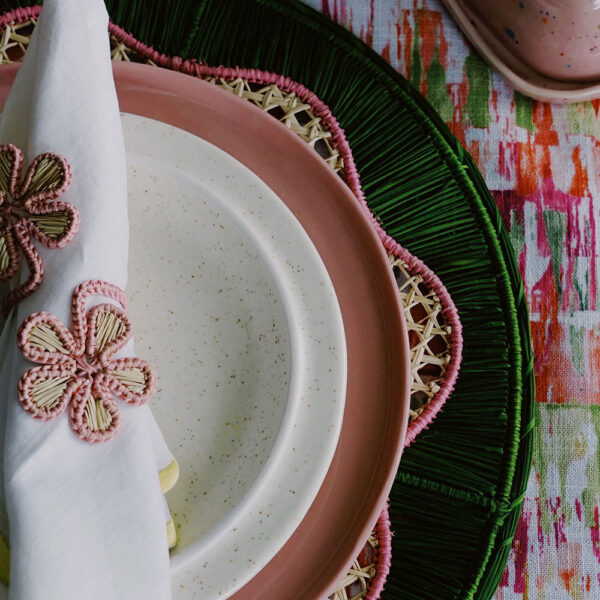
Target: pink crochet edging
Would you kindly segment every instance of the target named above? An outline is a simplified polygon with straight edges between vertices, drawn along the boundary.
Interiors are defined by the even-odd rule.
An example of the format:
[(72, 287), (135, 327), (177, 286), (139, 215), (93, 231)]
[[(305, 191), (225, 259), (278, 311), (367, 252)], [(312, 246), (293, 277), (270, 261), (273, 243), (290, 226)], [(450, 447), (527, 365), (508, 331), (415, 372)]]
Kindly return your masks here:
[(375, 549), (374, 558), (374, 562), (377, 566), (376, 575), (369, 583), (367, 587), (367, 594), (368, 600), (379, 600), (382, 593), (390, 571), (392, 556), (391, 542), (392, 538), (391, 524), (388, 509), (388, 503), (386, 503), (379, 517), (375, 527), (375, 534), (379, 542), (379, 546)]
[[(132, 326), (125, 312), (127, 301), (125, 293), (118, 287), (103, 281), (91, 280), (77, 287), (73, 294), (71, 307), (72, 325), (71, 331), (55, 316), (46, 312), (34, 313), (24, 320), (17, 333), (17, 345), (25, 358), (42, 366), (34, 367), (25, 372), (19, 380), (17, 394), (23, 409), (36, 419), (44, 421), (55, 419), (69, 407), (69, 420), (72, 429), (84, 442), (97, 443), (108, 441), (116, 435), (120, 426), (120, 414), (113, 396), (126, 403), (137, 406), (145, 403), (154, 393), (156, 386), (156, 374), (148, 362), (135, 357), (111, 359), (112, 355), (122, 348), (132, 336)], [(110, 416), (110, 424), (104, 429), (92, 429), (87, 422), (85, 413), (90, 397), (96, 402), (100, 402)], [(91, 294), (106, 296), (120, 303), (120, 307), (106, 303), (95, 306), (86, 313), (85, 308), (86, 302)], [(133, 389), (118, 378), (126, 371), (137, 371), (139, 376)], [(99, 319), (108, 316), (114, 320), (101, 331), (102, 340), (96, 335)], [(51, 388), (59, 388), (58, 395), (53, 398)], [(43, 396), (36, 401), (36, 394)]]
[(31, 18), (37, 18), (41, 12), (42, 6), (40, 5), (34, 5), (36, 6), (20, 7), (4, 13), (0, 17), (0, 27), (4, 27), (12, 22), (21, 23)]

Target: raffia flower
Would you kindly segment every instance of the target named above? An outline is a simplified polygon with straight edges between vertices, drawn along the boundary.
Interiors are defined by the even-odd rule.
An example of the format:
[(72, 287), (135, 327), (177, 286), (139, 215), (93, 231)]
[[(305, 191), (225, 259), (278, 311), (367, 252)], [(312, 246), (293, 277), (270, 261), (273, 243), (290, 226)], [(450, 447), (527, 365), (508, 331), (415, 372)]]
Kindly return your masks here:
[[(132, 357), (112, 359), (113, 355), (127, 343), (132, 334), (132, 326), (125, 312), (127, 301), (126, 294), (119, 288), (103, 281), (88, 281), (77, 288), (73, 295), (71, 314), (72, 318), (71, 332), (55, 315), (44, 312), (32, 314), (20, 326), (17, 337), (18, 347), (26, 358), (41, 365), (23, 373), (18, 385), (18, 398), (23, 408), (35, 418), (46, 421), (57, 418), (69, 407), (69, 418), (72, 429), (82, 440), (95, 443), (107, 441), (116, 435), (120, 424), (120, 414), (113, 396), (130, 405), (142, 405), (153, 395), (156, 384), (156, 376), (152, 367), (145, 361)], [(108, 303), (98, 305), (85, 312), (86, 299), (93, 294), (102, 295), (118, 302), (122, 308)]]
[(70, 242), (79, 228), (79, 213), (73, 205), (56, 199), (69, 188), (71, 181), (71, 170), (67, 160), (53, 153), (37, 155), (22, 178), (23, 154), (20, 149), (11, 144), (0, 145), (0, 281), (10, 280), (18, 271), (22, 253), (29, 268), (29, 278), (9, 292), (2, 300), (3, 311), (7, 313), (11, 308), (38, 288), (43, 278), (43, 266), (41, 258), (33, 243), (32, 237), (48, 248), (62, 248)]

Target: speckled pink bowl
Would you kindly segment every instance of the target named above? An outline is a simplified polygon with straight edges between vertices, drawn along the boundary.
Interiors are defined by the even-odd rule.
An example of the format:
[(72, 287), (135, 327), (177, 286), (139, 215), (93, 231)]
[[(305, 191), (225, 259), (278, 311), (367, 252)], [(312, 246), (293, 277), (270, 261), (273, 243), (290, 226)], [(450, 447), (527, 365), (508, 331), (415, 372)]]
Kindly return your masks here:
[(600, 0), (442, 0), (466, 35), (486, 60), (504, 76), (518, 90), (527, 95), (544, 101), (559, 102), (569, 102), (585, 100), (600, 96)]
[(554, 79), (569, 81), (588, 81), (600, 78), (600, 2), (596, 0), (488, 0), (484, 2), (473, 0), (464, 0), (464, 4), (483, 22), (499, 41), (524, 63), (540, 73)]

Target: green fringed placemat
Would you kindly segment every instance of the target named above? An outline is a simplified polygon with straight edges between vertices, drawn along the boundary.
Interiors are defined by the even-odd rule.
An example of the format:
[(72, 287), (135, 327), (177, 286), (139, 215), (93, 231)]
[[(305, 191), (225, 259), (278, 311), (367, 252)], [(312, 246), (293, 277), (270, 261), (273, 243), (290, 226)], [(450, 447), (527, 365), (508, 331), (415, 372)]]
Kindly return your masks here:
[(436, 420), (404, 454), (391, 497), (390, 513), (396, 534), (393, 544), (393, 564), (384, 598), (433, 599), (490, 598), (501, 576), (517, 522), (531, 461), (533, 382), (532, 356), (526, 305), (512, 249), (495, 205), (475, 165), (426, 101), (389, 65), (351, 34), (295, 0), (156, 0), (151, 4), (134, 0), (106, 0), (113, 21), (159, 51), (218, 65), (258, 68), (283, 74), (311, 89), (326, 103), (342, 126), (353, 151), (368, 204), (387, 232), (436, 272), (452, 295), (463, 326), (463, 362), (455, 391)]

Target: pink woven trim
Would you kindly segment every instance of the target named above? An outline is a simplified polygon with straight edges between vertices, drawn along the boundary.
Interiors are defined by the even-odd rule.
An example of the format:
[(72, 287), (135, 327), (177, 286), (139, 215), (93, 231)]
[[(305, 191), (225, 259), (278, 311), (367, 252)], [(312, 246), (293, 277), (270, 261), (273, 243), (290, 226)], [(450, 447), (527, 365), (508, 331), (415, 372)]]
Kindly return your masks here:
[[(19, 349), (25, 358), (32, 362), (49, 365), (69, 363), (74, 370), (76, 361), (69, 357), (77, 357), (82, 355), (82, 346), (77, 344), (71, 333), (62, 323), (59, 319), (50, 313), (43, 311), (31, 315), (24, 320), (17, 332), (17, 344)], [(47, 350), (42, 348), (37, 345), (29, 343), (29, 338), (33, 330), (40, 325), (44, 325), (51, 329), (62, 345), (64, 352)]]
[[(88, 328), (87, 332), (86, 355), (91, 356), (98, 356), (100, 362), (104, 367), (109, 357), (123, 347), (132, 336), (132, 326), (128, 318), (122, 310), (110, 304), (100, 304), (89, 310), (87, 318)], [(104, 312), (112, 315), (121, 322), (124, 327), (124, 332), (116, 337), (102, 349), (99, 349), (97, 337), (97, 329), (98, 319)]]
[[(37, 290), (43, 281), (44, 270), (41, 257), (32, 242), (33, 237), (45, 246), (52, 249), (64, 248), (73, 238), (79, 227), (79, 214), (75, 207), (65, 201), (56, 201), (70, 186), (72, 178), (70, 164), (62, 157), (53, 153), (40, 154), (34, 159), (20, 182), (23, 164), (23, 152), (12, 144), (0, 145), (0, 155), (8, 170), (0, 195), (0, 236), (4, 241), (8, 260), (0, 274), (0, 280), (5, 281), (12, 279), (18, 271), (22, 253), (29, 270), (28, 279), (22, 284), (18, 285), (2, 298), (2, 310), (6, 314), (17, 304)], [(66, 215), (66, 221), (61, 232), (55, 235), (48, 235), (36, 221), (36, 217), (61, 213)], [(34, 184), (34, 178), (43, 163), (50, 163), (58, 170), (59, 178), (51, 187), (38, 188)]]
[(388, 509), (388, 503), (386, 503), (379, 517), (374, 530), (374, 533), (380, 544), (375, 548), (374, 555), (374, 562), (377, 566), (375, 577), (369, 583), (367, 589), (367, 596), (368, 600), (379, 600), (382, 593), (390, 571), (392, 556), (391, 542), (392, 538), (391, 526)]
[(450, 353), (450, 359), (442, 385), (432, 401), (428, 404), (416, 420), (410, 424), (407, 430), (405, 442), (405, 447), (409, 446), (424, 429), (428, 428), (454, 388), (458, 375), (462, 358), (463, 343), (462, 328), (457, 309), (450, 295), (436, 274), (427, 267), (424, 263), (409, 252), (380, 228), (380, 236), (387, 250), (403, 260), (408, 266), (408, 270), (412, 273), (419, 273), (423, 278), (425, 285), (436, 293), (442, 304), (442, 314), (445, 322), (451, 326), (451, 331), (449, 347)]
[[(155, 391), (157, 382), (157, 376), (153, 368), (144, 360), (137, 358), (126, 357), (107, 362), (103, 365), (106, 373), (102, 380), (103, 385), (122, 401), (132, 405), (138, 406), (148, 401), (153, 395)], [(119, 381), (117, 377), (113, 376), (113, 372), (131, 369), (138, 368), (145, 375), (145, 388), (143, 392), (133, 392)]]
[(85, 317), (85, 306), (89, 297), (93, 295), (101, 295), (114, 300), (119, 303), (124, 310), (126, 310), (128, 301), (125, 292), (115, 285), (99, 280), (91, 280), (79, 285), (73, 293), (71, 309), (71, 313), (73, 332), (76, 341), (84, 348), (87, 335), (88, 323)]
[[(107, 393), (100, 380), (100, 377), (96, 376), (93, 380), (89, 379), (84, 379), (75, 393), (70, 406), (69, 416), (72, 429), (83, 441), (91, 443), (102, 443), (114, 438), (118, 432), (121, 423), (120, 414), (117, 406), (109, 393)], [(89, 397), (93, 397), (97, 401), (99, 400), (110, 415), (111, 419), (109, 427), (101, 431), (95, 431), (89, 428), (85, 419), (85, 410)]]
[[(48, 152), (36, 156), (27, 171), (24, 177), (19, 191), (17, 195), (30, 211), (30, 204), (36, 204), (57, 198), (65, 192), (70, 186), (72, 178), (72, 174), (70, 166), (66, 159), (59, 155)], [(50, 189), (44, 189), (34, 192), (29, 193), (29, 189), (32, 183), (33, 178), (39, 166), (44, 161), (49, 161), (58, 165), (62, 175), (61, 185)], [(11, 143), (2, 147), (13, 147)]]
[[(5, 294), (2, 300), (2, 310), (6, 316), (10, 310), (24, 299), (32, 294), (38, 289), (42, 282), (43, 278), (43, 263), (39, 253), (31, 241), (32, 228), (30, 223), (23, 219), (12, 225), (12, 232), (28, 267), (29, 273), (28, 279), (24, 282)], [(16, 272), (20, 263), (20, 256), (17, 252), (14, 271)], [(0, 235), (6, 236), (10, 230), (6, 229), (0, 232)], [(14, 270), (11, 266), (9, 273)]]
[[(21, 150), (12, 144), (7, 144), (0, 146), (0, 153), (12, 156), (10, 174), (7, 182), (7, 187), (8, 193), (12, 196), (16, 196), (18, 193), (18, 182), (21, 175), (23, 160), (23, 154)], [(0, 191), (0, 204), (4, 204), (7, 200), (4, 191)]]
[(34, 6), (17, 8), (11, 11), (4, 13), (0, 16), (0, 26), (4, 27), (12, 22), (21, 23), (30, 19), (31, 18), (37, 18), (41, 12), (42, 6), (40, 5), (36, 5)]
[[(144, 404), (154, 394), (157, 379), (154, 370), (146, 361), (133, 357), (110, 360), (111, 356), (125, 345), (132, 335), (132, 326), (124, 311), (128, 302), (125, 294), (119, 287), (95, 279), (78, 286), (73, 294), (71, 307), (72, 321), (71, 331), (55, 316), (46, 312), (34, 313), (24, 320), (17, 332), (17, 345), (26, 359), (44, 366), (31, 368), (22, 375), (18, 384), (17, 394), (23, 409), (36, 419), (46, 421), (56, 418), (70, 405), (69, 416), (71, 428), (84, 441), (94, 443), (109, 441), (117, 434), (120, 424), (120, 414), (113, 396), (126, 403), (134, 405)], [(90, 429), (84, 414), (90, 398), (95, 402), (100, 402), (110, 416), (110, 424), (104, 429)], [(85, 312), (86, 301), (93, 293), (119, 301), (121, 308), (110, 304), (100, 304)], [(119, 379), (124, 372), (137, 372), (135, 384), (132, 389)], [(109, 319), (101, 332), (98, 328), (99, 318)], [(47, 396), (62, 385), (56, 398)], [(100, 334), (106, 339), (100, 344), (98, 338)]]
[[(63, 365), (47, 365), (30, 369), (20, 379), (18, 383), (18, 397), (24, 409), (36, 419), (44, 421), (51, 420), (62, 414), (65, 410), (74, 393), (78, 387), (77, 381), (72, 376), (75, 366), (69, 363)], [(33, 400), (33, 387), (36, 383), (64, 377), (69, 377), (65, 391), (61, 395), (59, 401), (54, 405), (48, 408), (41, 408)]]

